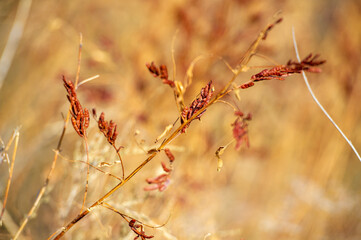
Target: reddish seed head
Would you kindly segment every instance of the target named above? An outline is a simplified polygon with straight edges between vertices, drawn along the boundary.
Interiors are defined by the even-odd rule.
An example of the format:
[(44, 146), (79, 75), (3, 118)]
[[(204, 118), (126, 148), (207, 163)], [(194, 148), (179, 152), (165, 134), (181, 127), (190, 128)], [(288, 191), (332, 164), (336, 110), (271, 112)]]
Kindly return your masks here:
[[(190, 119), (193, 115), (197, 113), (197, 117), (194, 119), (200, 119), (200, 117), (204, 114), (205, 110), (199, 113), (198, 114), (199, 110), (209, 103), (214, 91), (214, 88), (211, 80), (205, 87), (201, 89), (200, 95), (201, 96), (194, 100), (190, 106), (191, 107), (185, 107), (182, 112), (181, 115), (182, 116), (181, 123), (183, 124), (185, 120), (186, 120)], [(189, 123), (182, 129), (182, 133), (184, 133), (186, 129), (189, 125), (191, 123)]]
[(169, 148), (165, 148), (167, 149), (164, 149), (164, 151), (170, 162), (173, 162), (175, 159), (174, 155), (172, 154)]
[(235, 111), (234, 114), (239, 117), (243, 117), (244, 113), (243, 115), (243, 112), (239, 111)]
[(146, 66), (151, 73), (152, 73), (154, 77), (158, 77), (159, 75), (159, 69), (155, 66), (154, 62), (149, 63), (151, 64), (147, 63), (146, 62)]
[(167, 67), (164, 65), (160, 65), (160, 78), (163, 79), (168, 80), (168, 74)]
[(83, 137), (85, 136), (85, 132), (89, 125), (89, 111), (85, 108), (84, 107), (84, 111), (78, 99), (77, 98), (75, 88), (72, 82), (65, 79), (65, 76), (63, 76), (63, 80), (64, 86), (67, 92), (68, 93), (67, 98), (70, 103), (71, 107), (71, 121), (75, 131), (79, 134), (79, 136)]

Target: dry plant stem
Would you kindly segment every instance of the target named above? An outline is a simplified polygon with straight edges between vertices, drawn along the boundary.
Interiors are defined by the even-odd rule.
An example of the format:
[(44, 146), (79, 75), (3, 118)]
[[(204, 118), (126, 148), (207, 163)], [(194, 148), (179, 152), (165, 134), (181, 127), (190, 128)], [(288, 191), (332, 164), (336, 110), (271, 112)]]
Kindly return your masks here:
[(85, 190), (84, 194), (83, 201), (81, 209), (80, 213), (81, 212), (82, 212), (85, 206), (86, 199), (88, 190), (89, 180), (90, 169), (89, 156), (89, 148), (87, 138), (85, 133), (84, 135), (84, 141), (86, 149), (87, 159), (87, 168), (86, 183)]
[(120, 161), (122, 170), (122, 179), (124, 179), (125, 175), (125, 171), (123, 162), (121, 157), (119, 151), (113, 143), (112, 147), (113, 146)]
[[(129, 216), (123, 213), (122, 213), (115, 208), (109, 204), (105, 202), (104, 201), (101, 205), (104, 207), (109, 209), (123, 217), (129, 224), (129, 220), (125, 218), (127, 217), (131, 219), (136, 219), (134, 218)], [(150, 228), (160, 228), (164, 226), (168, 222), (169, 218), (168, 218), (166, 222), (158, 226), (152, 226), (148, 224), (146, 224), (138, 220), (136, 221), (138, 222), (145, 226), (149, 227)]]
[[(313, 99), (318, 106), (323, 112), (329, 120), (334, 126), (342, 136), (352, 149), (359, 160), (361, 161), (361, 158), (358, 152), (352, 143), (346, 136), (336, 123), (327, 112), (318, 100), (313, 92), (309, 83), (306, 75), (304, 71), (302, 71), (302, 75), (306, 85)], [(298, 50), (295, 34), (294, 28), (292, 26), (292, 30), (293, 42), (295, 51), (297, 58), (297, 59), (300, 63), (301, 61)]]
[(100, 77), (99, 75), (95, 75), (95, 76), (88, 78), (80, 82), (79, 83), (77, 86), (77, 88), (84, 84), (93, 80)]
[[(67, 225), (55, 236), (54, 240), (59, 239), (71, 228), (79, 221), (87, 215), (96, 207), (101, 204), (111, 195), (125, 184), (149, 162), (170, 142), (179, 134), (184, 127), (198, 116), (198, 114), (194, 114), (193, 116), (178, 127), (168, 138), (164, 140), (162, 144), (158, 147), (156, 151), (154, 152), (145, 160), (131, 173), (121, 182), (112, 189), (92, 205), (88, 208), (82, 212)], [(199, 110), (199, 112), (203, 112), (205, 110), (211, 105), (224, 96), (230, 92), (225, 89), (223, 89), (220, 93), (216, 95), (216, 97), (209, 102), (209, 103)], [(237, 74), (234, 74), (231, 80), (232, 82), (236, 78)]]
[(122, 181), (122, 179), (108, 172), (104, 171), (96, 166), (93, 165), (85, 161), (79, 160), (72, 160), (68, 159), (60, 154), (59, 154), (62, 158), (67, 160), (71, 162), (80, 162), (86, 164), (95, 169), (105, 174), (106, 175), (113, 177), (120, 181)]
[(123, 219), (129, 223), (129, 220), (125, 217), (131, 218), (131, 217), (127, 215), (120, 212), (116, 209), (107, 203), (104, 202), (100, 204), (102, 205), (102, 206), (120, 215)]
[[(44, 194), (48, 185), (56, 165), (56, 162), (59, 155), (60, 150), (63, 140), (67, 127), (70, 117), (71, 107), (70, 105), (65, 121), (64, 119), (64, 123), (61, 135), (57, 145), (51, 167), (46, 179), (32, 207), (26, 216), (18, 231), (12, 240), (16, 240), (20, 235), (30, 218), (33, 214), (40, 203), (40, 201)], [(79, 50), (78, 57), (77, 76), (74, 87), (75, 86), (76, 87), (78, 83), (78, 81), (80, 69), (82, 42), (82, 35), (80, 32)]]
[[(70, 229), (79, 221), (87, 215), (96, 207), (101, 204), (111, 195), (125, 184), (149, 162), (169, 143), (181, 132), (184, 127), (185, 127), (199, 115), (195, 113), (193, 116), (183, 122), (169, 137), (165, 139), (159, 147), (145, 160), (135, 169), (121, 182), (114, 187), (108, 192), (88, 208), (82, 212), (64, 227), (61, 230), (53, 239), (59, 239)], [(247, 71), (248, 67), (246, 66), (254, 54), (255, 54), (260, 41), (264, 38), (265, 34), (269, 27), (269, 24), (258, 36), (257, 38), (251, 45), (245, 54), (242, 58), (239, 64), (236, 69), (232, 69), (233, 75), (229, 82), (226, 85), (210, 102), (197, 111), (201, 113), (205, 110), (210, 106), (233, 90), (229, 88), (239, 74), (239, 73)], [(48, 239), (49, 239), (56, 234), (52, 234)]]
[[(16, 129), (13, 134), (12, 139), (14, 139), (14, 147), (11, 161), (10, 162), (9, 173), (8, 180), (5, 192), (3, 204), (2, 210), (0, 216), (0, 227), (2, 224), (2, 220), (3, 214), (4, 214), (8, 196), (9, 191), (13, 173), (14, 166), (17, 149), (18, 145), (19, 137), (19, 133), (18, 129)], [(7, 149), (9, 145), (10, 146), (8, 143)], [(11, 141), (12, 143), (12, 140)]]
[(79, 33), (79, 42), (78, 59), (77, 70), (76, 77), (74, 85), (75, 89), (77, 88), (79, 80), (80, 70), (81, 61), (82, 51), (83, 40), (82, 33)]

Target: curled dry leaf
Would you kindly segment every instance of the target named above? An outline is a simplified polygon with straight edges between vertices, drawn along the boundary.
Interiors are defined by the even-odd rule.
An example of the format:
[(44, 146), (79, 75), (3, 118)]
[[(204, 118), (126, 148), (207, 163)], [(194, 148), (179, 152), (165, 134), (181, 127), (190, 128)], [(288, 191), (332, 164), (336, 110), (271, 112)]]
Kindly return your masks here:
[(222, 146), (218, 148), (215, 154), (216, 154), (217, 160), (218, 158), (217, 166), (217, 170), (218, 172), (221, 171), (221, 170), (223, 166), (223, 159), (222, 161), (221, 156), (224, 152), (226, 147)]

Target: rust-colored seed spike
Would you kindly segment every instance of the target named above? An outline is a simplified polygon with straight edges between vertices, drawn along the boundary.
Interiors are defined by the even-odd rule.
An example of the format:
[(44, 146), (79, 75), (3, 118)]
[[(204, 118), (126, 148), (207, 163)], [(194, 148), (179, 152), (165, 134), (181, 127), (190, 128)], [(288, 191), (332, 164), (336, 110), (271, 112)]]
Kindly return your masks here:
[(169, 148), (165, 148), (164, 151), (170, 162), (173, 162), (175, 159), (174, 155), (172, 154)]
[(245, 89), (253, 86), (255, 84), (252, 82), (248, 82), (248, 83), (243, 84), (239, 87), (242, 89)]
[(67, 92), (68, 93), (67, 98), (71, 105), (71, 116), (72, 114), (71, 121), (73, 126), (75, 130), (79, 135), (79, 136), (84, 137), (86, 128), (88, 128), (90, 119), (89, 116), (89, 112), (85, 107), (83, 111), (83, 109), (76, 95), (75, 88), (72, 82), (66, 80), (65, 76), (63, 76), (64, 87), (66, 88)]
[(167, 67), (164, 65), (160, 65), (160, 78), (163, 79), (168, 80), (168, 74)]
[(85, 129), (88, 128), (90, 119), (89, 114), (89, 110), (88, 112), (87, 108), (84, 108), (84, 127)]
[[(212, 81), (210, 81), (205, 87), (201, 89), (200, 96), (201, 97), (199, 97), (193, 101), (189, 108), (185, 107), (182, 112), (181, 114), (182, 118), (181, 123), (185, 122), (184, 121), (189, 119), (195, 114), (202, 108), (209, 103), (210, 100), (213, 94), (214, 90), (212, 83)], [(200, 119), (200, 117), (204, 114), (205, 110), (200, 113), (198, 113), (196, 119)], [(182, 129), (182, 133), (185, 133), (186, 128), (188, 127), (190, 123), (189, 123)]]
[(159, 69), (155, 66), (154, 62), (149, 63), (151, 64), (147, 63), (146, 62), (146, 66), (151, 73), (152, 73), (154, 77), (158, 77), (160, 73), (159, 74)]

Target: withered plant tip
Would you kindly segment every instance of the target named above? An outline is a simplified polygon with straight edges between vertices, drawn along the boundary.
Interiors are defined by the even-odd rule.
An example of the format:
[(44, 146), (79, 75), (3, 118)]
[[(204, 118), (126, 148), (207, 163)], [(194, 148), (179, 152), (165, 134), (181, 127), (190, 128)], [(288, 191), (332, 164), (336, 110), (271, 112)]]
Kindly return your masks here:
[(85, 108), (83, 109), (77, 97), (75, 90), (75, 88), (72, 82), (66, 80), (65, 76), (63, 76), (63, 78), (64, 86), (68, 93), (67, 97), (71, 105), (71, 116), (72, 114), (71, 121), (73, 126), (75, 130), (79, 135), (79, 136), (84, 137), (86, 134), (86, 129), (88, 128), (89, 124), (90, 117), (89, 116), (89, 111)]
[[(105, 114), (106, 113), (102, 112), (99, 117), (97, 121), (99, 130), (103, 133), (108, 142), (112, 145), (116, 152), (120, 161), (122, 167), (123, 177), (124, 180), (124, 167), (122, 159), (119, 153), (120, 149), (124, 148), (123, 147), (123, 146), (116, 147), (115, 142), (117, 138), (118, 134), (117, 128), (117, 124), (110, 120), (110, 122), (106, 121), (105, 118)], [(96, 110), (94, 107), (92, 110), (93, 118), (97, 119), (97, 115)]]
[[(181, 121), (182, 125), (186, 120), (188, 120), (194, 115), (198, 112), (197, 116), (193, 119), (199, 119), (203, 115), (206, 110), (205, 110), (198, 114), (199, 110), (201, 109), (209, 103), (214, 91), (214, 88), (211, 80), (209, 82), (205, 87), (201, 89), (200, 96), (191, 103), (190, 107), (185, 107), (181, 115)], [(187, 127), (188, 128), (190, 124), (190, 122), (182, 129), (182, 133), (185, 133)]]
[(150, 72), (151, 72), (154, 77), (158, 77), (162, 80), (164, 84), (168, 85), (173, 88), (175, 87), (175, 84), (173, 80), (169, 80), (168, 77), (168, 71), (166, 66), (164, 65), (160, 65), (159, 68), (154, 64), (154, 62), (149, 63), (151, 64), (147, 63), (146, 66)]
[(252, 76), (251, 77), (250, 81), (239, 86), (239, 88), (245, 89), (253, 86), (255, 82), (266, 80), (283, 80), (287, 77), (294, 74), (299, 74), (303, 71), (314, 73), (320, 73), (322, 70), (316, 66), (322, 65), (327, 61), (323, 60), (316, 60), (319, 56), (318, 54), (314, 56), (311, 52), (305, 59), (300, 62), (289, 60), (286, 65), (280, 65), (269, 69), (265, 69), (258, 73)]

